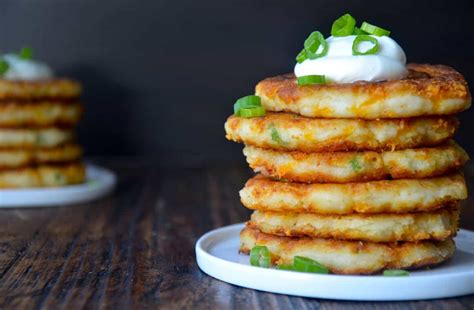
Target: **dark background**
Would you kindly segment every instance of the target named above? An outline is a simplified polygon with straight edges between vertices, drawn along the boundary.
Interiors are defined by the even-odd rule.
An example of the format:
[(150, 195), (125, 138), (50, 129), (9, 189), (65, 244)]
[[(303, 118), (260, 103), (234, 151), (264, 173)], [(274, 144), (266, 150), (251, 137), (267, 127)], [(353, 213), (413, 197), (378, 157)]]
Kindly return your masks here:
[[(135, 155), (152, 156), (164, 166), (205, 164), (210, 165), (244, 162), (240, 145), (225, 141), (223, 123), (232, 110), (232, 105), (236, 98), (252, 93), (255, 83), (266, 77), (292, 71), (294, 64), (294, 57), (300, 49), (303, 41), (310, 32), (317, 29), (328, 35), (332, 20), (349, 11), (359, 22), (366, 20), (391, 30), (393, 36), (404, 49), (410, 62), (442, 63), (453, 66), (464, 74), (469, 82), (474, 83), (474, 11), (472, 1), (336, 1), (332, 0), (292, 1), (287, 0), (267, 1), (213, 1), (116, 0), (110, 1), (88, 0), (0, 0), (0, 46), (2, 51), (18, 50), (25, 45), (33, 46), (37, 57), (49, 63), (59, 74), (79, 79), (84, 85), (85, 91), (83, 98), (87, 112), (79, 131), (81, 142), (86, 146), (86, 155)], [(474, 155), (474, 143), (470, 136), (474, 128), (474, 109), (461, 115), (463, 123), (457, 139)]]

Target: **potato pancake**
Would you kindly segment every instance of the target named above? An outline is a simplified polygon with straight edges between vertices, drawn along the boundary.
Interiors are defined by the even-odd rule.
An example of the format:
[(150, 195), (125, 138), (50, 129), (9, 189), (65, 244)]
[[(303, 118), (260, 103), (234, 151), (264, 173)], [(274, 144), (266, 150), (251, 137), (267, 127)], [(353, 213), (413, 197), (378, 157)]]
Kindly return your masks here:
[(367, 182), (338, 184), (334, 183), (315, 183), (311, 184), (284, 182), (268, 178), (258, 175), (248, 180), (245, 186), (240, 192), (241, 203), (249, 209), (265, 211), (305, 212), (323, 214), (346, 214), (355, 212), (362, 213), (404, 213), (408, 212), (433, 210), (455, 202), (467, 198), (467, 190), (463, 174), (458, 173), (446, 176), (422, 179), (407, 179), (372, 181)]
[(80, 160), (82, 153), (82, 148), (76, 144), (68, 144), (63, 146), (50, 148), (13, 149), (0, 149), (0, 171), (3, 169), (19, 168), (31, 165), (58, 163), (61, 163)]
[(74, 126), (80, 119), (83, 113), (83, 106), (78, 102), (72, 102), (68, 103), (49, 101), (41, 101), (37, 102), (29, 102), (25, 103), (17, 102), (0, 103), (0, 127), (18, 127), (23, 126), (32, 127), (53, 126), (57, 125), (66, 126)]
[(19, 169), (0, 170), (0, 188), (18, 188), (41, 187), (52, 187), (83, 183), (86, 177), (84, 164), (75, 162), (73, 163), (58, 165), (40, 165), (36, 167), (31, 167)]
[(252, 214), (251, 219), (247, 224), (247, 226), (268, 234), (291, 237), (305, 237), (347, 240), (358, 240), (376, 242), (417, 241), (431, 239), (441, 241), (456, 234), (458, 228), (459, 212), (457, 208), (445, 208), (436, 211), (395, 214), (363, 214), (355, 213), (344, 215), (323, 215), (311, 213), (278, 212), (266, 211), (256, 211)]
[(265, 117), (244, 118), (231, 115), (225, 124), (226, 138), (236, 142), (242, 142), (248, 145), (285, 151), (320, 152), (351, 151), (376, 150), (393, 150), (437, 145), (450, 139), (457, 130), (459, 123), (455, 117), (431, 117), (407, 119), (379, 120), (319, 119), (314, 119), (286, 113), (267, 113)]
[(339, 183), (356, 182), (391, 178), (395, 179), (406, 178), (421, 178), (437, 176), (459, 169), (468, 161), (469, 157), (465, 151), (452, 140), (445, 145), (429, 148), (406, 149), (396, 151), (376, 152), (372, 151), (360, 152), (335, 152), (309, 153), (293, 151), (289, 152), (278, 151), (250, 146), (246, 146), (243, 151), (250, 166), (254, 171), (270, 177), (297, 182), (316, 183)]
[(82, 88), (79, 82), (68, 79), (56, 79), (36, 81), (27, 80), (29, 81), (0, 79), (0, 100), (12, 99), (23, 100), (54, 99), (66, 99), (77, 98), (80, 96)]
[(444, 241), (431, 241), (388, 243), (379, 243), (359, 241), (348, 241), (329, 239), (293, 238), (270, 235), (247, 227), (242, 230), (240, 236), (240, 252), (248, 254), (255, 245), (267, 246), (271, 254), (272, 261), (278, 265), (292, 263), (294, 256), (303, 256), (317, 261), (327, 267), (334, 274), (370, 274), (378, 272), (384, 269), (409, 269), (435, 265), (447, 260), (454, 254), (455, 246), (452, 238)]
[(444, 65), (408, 64), (409, 74), (407, 78), (399, 80), (376, 82), (366, 82), (362, 81), (345, 84), (323, 84), (300, 86), (296, 83), (296, 78), (293, 73), (266, 79), (256, 85), (256, 95), (260, 96), (264, 108), (269, 111), (278, 111), (290, 112), (308, 117), (325, 118), (359, 118), (368, 119), (413, 117), (431, 115), (448, 115), (460, 112), (471, 106), (471, 96), (466, 82), (462, 75), (453, 69)]
[(74, 134), (72, 130), (55, 128), (33, 129), (10, 129), (0, 128), (0, 149), (11, 148), (17, 148), (56, 147), (71, 142), (74, 138)]

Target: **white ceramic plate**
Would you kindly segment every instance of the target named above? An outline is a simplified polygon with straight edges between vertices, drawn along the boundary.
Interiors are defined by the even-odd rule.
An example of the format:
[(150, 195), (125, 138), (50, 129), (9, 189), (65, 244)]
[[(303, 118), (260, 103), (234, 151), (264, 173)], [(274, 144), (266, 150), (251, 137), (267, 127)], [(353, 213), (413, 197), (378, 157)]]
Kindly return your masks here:
[(238, 253), (239, 241), (239, 233), (245, 224), (235, 224), (208, 232), (197, 241), (195, 249), (197, 262), (202, 271), (213, 277), (226, 282), (247, 288), (276, 293), (308, 297), (350, 300), (383, 301), (430, 299), (452, 297), (474, 293), (474, 231), (460, 230), (456, 239), (457, 251), (452, 259), (436, 268), (428, 270), (411, 271), (409, 277), (385, 277), (380, 275), (366, 276), (323, 275), (254, 267), (249, 265), (249, 256)]
[(40, 207), (59, 206), (75, 204), (87, 202), (100, 198), (112, 191), (116, 183), (116, 177), (114, 173), (109, 170), (94, 165), (86, 164), (86, 182), (83, 184), (60, 187), (48, 188), (9, 189), (4, 190), (0, 190), (0, 208), (23, 207)]

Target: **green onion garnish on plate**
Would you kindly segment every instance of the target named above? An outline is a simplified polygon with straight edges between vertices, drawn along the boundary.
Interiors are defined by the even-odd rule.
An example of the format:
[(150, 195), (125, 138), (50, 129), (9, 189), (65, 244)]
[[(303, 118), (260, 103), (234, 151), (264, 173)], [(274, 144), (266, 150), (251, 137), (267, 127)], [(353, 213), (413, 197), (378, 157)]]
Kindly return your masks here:
[(353, 34), (356, 22), (356, 20), (349, 14), (344, 14), (344, 15), (335, 20), (332, 25), (331, 31), (331, 35), (336, 37), (339, 36), (348, 36)]
[(25, 60), (29, 60), (32, 59), (33, 55), (33, 52), (31, 48), (29, 47), (23, 47), (20, 52), (19, 55), (20, 58)]
[(297, 78), (297, 81), (298, 85), (306, 85), (321, 84), (325, 84), (326, 82), (325, 76), (323, 75), (309, 75), (307, 76), (302, 76)]
[(328, 49), (328, 45), (323, 35), (319, 31), (315, 31), (310, 34), (310, 36), (305, 40), (304, 44), (304, 48), (308, 59), (314, 59), (325, 56), (327, 53)]
[(401, 269), (388, 269), (383, 271), (383, 276), (392, 276), (390, 277), (397, 276), (409, 276), (409, 272)]
[(9, 67), (9, 63), (6, 60), (2, 59), (0, 59), (0, 75), (1, 75), (5, 74), (8, 70), (10, 66)]
[(377, 36), (388, 36), (390, 35), (390, 31), (374, 25), (370, 24), (366, 22), (363, 22), (360, 28), (362, 30), (368, 33), (369, 34)]
[(329, 272), (328, 268), (324, 266), (318, 262), (309, 258), (304, 257), (300, 256), (295, 256), (294, 259), (293, 266), (294, 270), (302, 272), (318, 273), (323, 274), (328, 274)]
[(250, 264), (253, 266), (268, 268), (270, 267), (271, 261), (270, 253), (267, 247), (265, 246), (255, 246), (251, 249), (250, 256)]
[(276, 268), (280, 270), (294, 271), (294, 266), (290, 264), (281, 264), (280, 266), (279, 264)]
[[(355, 55), (370, 55), (375, 54), (378, 52), (379, 48), (379, 44), (377, 39), (368, 35), (359, 35), (354, 39), (352, 47), (352, 54)], [(359, 50), (359, 45), (363, 42), (369, 42), (373, 44), (373, 47), (363, 52)]]

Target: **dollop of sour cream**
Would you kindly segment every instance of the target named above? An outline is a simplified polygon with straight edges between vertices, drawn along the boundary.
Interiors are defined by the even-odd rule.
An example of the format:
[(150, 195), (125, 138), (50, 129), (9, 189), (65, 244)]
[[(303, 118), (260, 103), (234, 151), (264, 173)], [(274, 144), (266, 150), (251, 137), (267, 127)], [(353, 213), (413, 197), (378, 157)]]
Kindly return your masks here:
[[(406, 66), (406, 56), (403, 50), (392, 38), (385, 36), (371, 36), (378, 40), (379, 45), (379, 49), (377, 53), (372, 55), (352, 55), (352, 47), (355, 35), (340, 37), (330, 37), (326, 39), (328, 46), (328, 51), (326, 55), (322, 57), (314, 59), (307, 59), (301, 63), (295, 65), (294, 72), (297, 77), (311, 75), (324, 75), (329, 82), (342, 83), (351, 83), (357, 81), (372, 81), (393, 80), (405, 78), (408, 73)], [(363, 53), (373, 47), (373, 43), (367, 42), (362, 42), (357, 49)]]
[(3, 79), (12, 80), (37, 80), (48, 79), (53, 77), (53, 73), (50, 67), (46, 64), (42, 62), (34, 60), (28, 59), (24, 59), (14, 54), (7, 54), (3, 56), (5, 61), (9, 64), (9, 68), (2, 76)]

